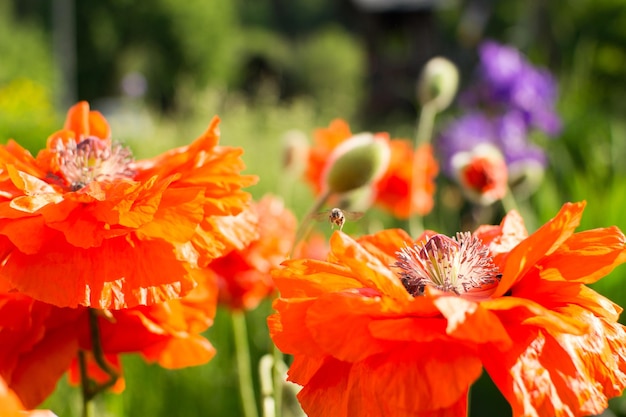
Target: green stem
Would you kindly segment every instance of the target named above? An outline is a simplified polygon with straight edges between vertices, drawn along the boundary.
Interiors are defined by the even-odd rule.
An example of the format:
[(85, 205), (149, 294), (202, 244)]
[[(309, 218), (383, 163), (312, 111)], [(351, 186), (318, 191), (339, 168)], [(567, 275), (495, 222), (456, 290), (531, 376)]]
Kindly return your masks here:
[(274, 406), (274, 417), (281, 417), (282, 415), (283, 386), (282, 387), (283, 379), (283, 372), (281, 368), (280, 369), (280, 364), (283, 363), (283, 354), (274, 343), (272, 354), (273, 358), (272, 378), (273, 384)]
[(415, 138), (415, 148), (421, 145), (426, 143), (430, 143), (432, 136), (434, 124), (437, 113), (437, 107), (434, 102), (428, 102), (423, 105), (421, 110), (420, 115), (418, 122), (417, 130)]
[(275, 417), (274, 386), (273, 372), (275, 368), (273, 354), (268, 353), (263, 356), (259, 362), (259, 376), (262, 399), (262, 417)]
[(241, 398), (244, 417), (258, 417), (258, 413), (257, 409), (251, 370), (250, 347), (249, 347), (245, 314), (242, 310), (236, 310), (231, 313), (233, 328), (239, 380), (239, 389)]
[(104, 390), (114, 385), (119, 376), (116, 370), (106, 361), (104, 352), (102, 348), (97, 314), (95, 309), (90, 308), (89, 313), (90, 333), (92, 341), (92, 349), (95, 361), (98, 365), (111, 379), (100, 387), (100, 391)]
[(411, 183), (409, 188), (410, 198), (410, 208), (409, 212), (410, 216), (408, 222), (409, 234), (415, 238), (424, 231), (423, 217), (417, 214), (413, 215), (414, 207), (414, 200), (413, 195), (414, 189), (414, 185), (417, 181), (420, 167), (417, 166), (417, 151), (420, 145), (431, 143), (435, 119), (437, 114), (437, 108), (434, 102), (427, 102), (422, 107), (418, 121), (414, 143), (414, 158), (412, 162), (412, 174)]
[(99, 393), (108, 389), (114, 385), (119, 377), (118, 372), (106, 361), (104, 352), (102, 348), (97, 313), (95, 309), (89, 308), (88, 311), (90, 334), (92, 345), (92, 351), (94, 359), (99, 367), (109, 376), (109, 380), (102, 384), (98, 384), (89, 378), (86, 352), (80, 349), (78, 355), (81, 380), (81, 386), (83, 406), (82, 417), (88, 417), (91, 415), (92, 401)]
[(320, 195), (308, 212), (302, 220), (298, 227), (296, 231), (294, 242), (290, 251), (289, 258), (291, 258), (296, 247), (299, 242), (305, 238), (308, 233), (310, 224), (312, 219), (313, 215), (320, 211), (331, 195), (331, 191), (327, 191)]
[(507, 213), (510, 211), (514, 210), (521, 214), (519, 207), (517, 203), (510, 187), (507, 187), (507, 188), (506, 192), (504, 196), (501, 200), (502, 205), (504, 209)]
[(87, 360), (85, 351), (81, 349), (78, 353), (78, 357), (79, 367), (81, 382), (82, 404), (82, 417), (90, 417), (91, 413), (90, 406), (90, 399), (91, 385), (92, 381), (88, 377), (87, 364)]

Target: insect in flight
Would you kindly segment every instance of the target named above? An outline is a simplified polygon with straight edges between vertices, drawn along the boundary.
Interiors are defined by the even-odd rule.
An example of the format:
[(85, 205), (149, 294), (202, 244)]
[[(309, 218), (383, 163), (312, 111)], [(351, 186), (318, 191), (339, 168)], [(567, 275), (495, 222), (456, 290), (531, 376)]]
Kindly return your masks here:
[(342, 210), (338, 208), (332, 208), (331, 210), (327, 210), (313, 215), (313, 218), (317, 220), (322, 220), (327, 219), (331, 223), (331, 227), (337, 226), (341, 231), (346, 220), (352, 221), (360, 219), (364, 214), (363, 212), (358, 212)]

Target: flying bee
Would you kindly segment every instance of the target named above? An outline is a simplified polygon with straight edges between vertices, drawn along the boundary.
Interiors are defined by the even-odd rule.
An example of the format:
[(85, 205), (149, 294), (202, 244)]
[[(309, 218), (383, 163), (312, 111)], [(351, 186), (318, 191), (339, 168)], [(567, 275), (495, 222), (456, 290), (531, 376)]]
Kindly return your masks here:
[(326, 210), (319, 213), (313, 215), (313, 218), (319, 221), (320, 220), (329, 219), (327, 220), (331, 223), (331, 227), (337, 226), (341, 231), (346, 220), (352, 221), (360, 219), (364, 214), (363, 212), (358, 212), (342, 210), (338, 208), (333, 208), (330, 210)]

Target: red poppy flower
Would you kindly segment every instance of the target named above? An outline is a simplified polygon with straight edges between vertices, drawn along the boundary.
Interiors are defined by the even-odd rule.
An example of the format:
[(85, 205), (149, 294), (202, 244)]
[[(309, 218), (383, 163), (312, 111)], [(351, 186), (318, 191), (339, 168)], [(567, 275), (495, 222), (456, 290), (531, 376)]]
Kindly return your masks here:
[(470, 199), (484, 205), (488, 205), (504, 197), (508, 189), (508, 169), (504, 158), (498, 149), (491, 145), (480, 145), (471, 151), (467, 152), (459, 152), (453, 157), (452, 162), (456, 177), (464, 192)]
[(239, 175), (242, 168), (241, 149), (218, 146), (218, 118), (213, 120), (204, 134), (190, 145), (172, 150), (152, 159), (133, 161), (129, 150), (112, 141), (108, 124), (100, 113), (91, 110), (85, 101), (70, 109), (64, 129), (48, 137), (47, 147), (34, 158), (14, 141), (0, 147), (0, 251), (2, 263), (0, 269), (0, 291), (15, 290), (42, 301), (62, 307), (90, 306), (107, 309), (117, 309), (157, 303), (184, 295), (194, 287), (193, 271), (233, 248), (230, 218), (240, 212), (249, 195), (240, 189), (255, 182), (253, 177)]
[(468, 390), (484, 368), (511, 404), (514, 416), (588, 415), (601, 413), (610, 397), (619, 395), (626, 385), (626, 331), (617, 321), (620, 308), (584, 285), (599, 279), (625, 260), (625, 236), (615, 227), (574, 233), (585, 204), (566, 204), (557, 216), (527, 238), (519, 215), (511, 213), (500, 226), (482, 227), (475, 234), (459, 233), (455, 239), (429, 232), (415, 242), (402, 230), (388, 230), (356, 241), (339, 231), (332, 236), (329, 261), (289, 260), (273, 274), (281, 297), (274, 302), (276, 313), (268, 319), (272, 338), (281, 350), (294, 356), (288, 379), (303, 386), (298, 398), (309, 417), (369, 415), (402, 416), (466, 415)]
[[(434, 179), (438, 173), (438, 165), (433, 155), (432, 147), (428, 145), (422, 146), (414, 152), (410, 141), (396, 139), (390, 140), (387, 133), (376, 133), (376, 137), (384, 140), (390, 145), (391, 157), (388, 167), (385, 172), (374, 184), (375, 193), (373, 202), (399, 218), (407, 218), (413, 214), (425, 215), (431, 211), (434, 204), (433, 197), (435, 189)], [(340, 119), (333, 120), (328, 128), (316, 130), (314, 134), (314, 143), (309, 152), (309, 159), (305, 177), (317, 194), (321, 193), (323, 186), (323, 176), (331, 154), (337, 146), (353, 136), (347, 123)], [(409, 190), (413, 190), (411, 203), (411, 196)], [(416, 169), (414, 182), (414, 165)]]
[[(413, 153), (412, 144), (408, 141), (395, 139), (390, 142), (391, 148), (391, 160), (387, 171), (376, 184), (376, 201), (382, 207), (389, 211), (397, 218), (405, 219), (414, 214), (423, 216), (431, 212), (434, 206), (435, 179), (438, 173), (438, 165), (433, 154), (432, 146), (428, 144), (419, 146)], [(413, 183), (413, 175), (415, 175), (415, 180)], [(412, 187), (413, 192), (409, 192)], [(415, 168), (417, 172), (413, 173)]]
[(306, 179), (313, 188), (316, 194), (321, 193), (324, 187), (322, 181), (327, 162), (333, 150), (341, 143), (352, 136), (349, 126), (344, 120), (336, 119), (331, 122), (328, 128), (321, 128), (316, 130), (313, 137), (314, 145), (309, 149), (308, 158), (308, 163), (305, 174)]
[(257, 203), (252, 204), (248, 212), (244, 212), (239, 216), (253, 216), (258, 219), (257, 238), (244, 247), (232, 251), (223, 257), (217, 259), (210, 264), (210, 268), (217, 274), (219, 290), (219, 302), (226, 304), (234, 309), (253, 309), (265, 298), (273, 292), (274, 286), (270, 273), (271, 269), (278, 267), (283, 260), (287, 258), (294, 241), (297, 222), (295, 216), (286, 208), (281, 200), (268, 194)]

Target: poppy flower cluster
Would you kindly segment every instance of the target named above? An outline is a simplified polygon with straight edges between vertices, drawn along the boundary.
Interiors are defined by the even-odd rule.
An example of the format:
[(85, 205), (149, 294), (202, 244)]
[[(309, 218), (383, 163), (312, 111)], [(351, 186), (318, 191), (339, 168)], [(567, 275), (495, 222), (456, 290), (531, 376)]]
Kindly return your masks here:
[(626, 239), (620, 230), (614, 227), (576, 232), (585, 203), (567, 203), (556, 216), (528, 237), (521, 217), (513, 211), (497, 226), (482, 226), (473, 233), (461, 233), (452, 238), (429, 231), (415, 240), (398, 228), (355, 239), (341, 232), (333, 233), (328, 261), (290, 260), (273, 273), (280, 295), (274, 305), (276, 313), (269, 318), (271, 338), (283, 352), (294, 355), (288, 379), (302, 386), (298, 399), (308, 416), (467, 416), (468, 390), (485, 369), (510, 405), (514, 416), (592, 415), (603, 412), (609, 398), (619, 395), (626, 386), (626, 330), (617, 321), (621, 308), (586, 286), (600, 279), (626, 260)]
[[(433, 197), (435, 190), (434, 180), (438, 172), (438, 164), (434, 158), (432, 149), (430, 145), (423, 145), (414, 150), (410, 141), (398, 139), (390, 139), (388, 133), (376, 133), (374, 137), (388, 144), (390, 151), (389, 163), (382, 175), (373, 182), (370, 192), (373, 203), (390, 212), (396, 217), (405, 219), (414, 214), (424, 215), (429, 213), (434, 205)], [(314, 143), (308, 152), (308, 162), (305, 174), (305, 178), (317, 194), (321, 194), (324, 187), (324, 173), (328, 168), (328, 164), (332, 162), (329, 157), (337, 147), (354, 136), (351, 131), (349, 126), (343, 119), (334, 119), (327, 128), (317, 129), (314, 133)], [(419, 167), (414, 180), (413, 166)]]
[(247, 245), (255, 236), (250, 220), (239, 216), (251, 198), (242, 188), (256, 182), (255, 177), (242, 175), (241, 149), (219, 146), (219, 119), (215, 118), (204, 133), (190, 145), (175, 149), (150, 159), (135, 161), (128, 149), (113, 141), (108, 123), (99, 112), (91, 111), (87, 102), (80, 102), (69, 110), (65, 127), (48, 138), (47, 147), (35, 157), (13, 141), (0, 148), (0, 376), (26, 407), (33, 408), (51, 393), (61, 375), (74, 365), (79, 352), (84, 353), (86, 376), (95, 381), (102, 381), (119, 372), (119, 353), (135, 352), (169, 369), (206, 363), (215, 354), (213, 347), (201, 334), (212, 324), (217, 302), (217, 279), (208, 266), (210, 262), (235, 248)]

